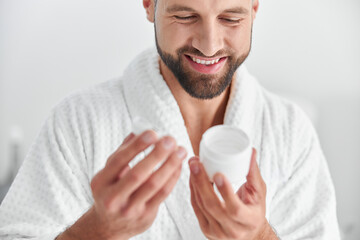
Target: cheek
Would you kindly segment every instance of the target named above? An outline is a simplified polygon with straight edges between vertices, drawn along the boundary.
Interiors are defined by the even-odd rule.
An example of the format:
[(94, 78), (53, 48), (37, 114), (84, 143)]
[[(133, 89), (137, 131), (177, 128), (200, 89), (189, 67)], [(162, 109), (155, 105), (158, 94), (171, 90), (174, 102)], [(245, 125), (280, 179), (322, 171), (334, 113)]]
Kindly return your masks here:
[(228, 29), (225, 34), (226, 38), (226, 45), (231, 48), (237, 51), (238, 52), (243, 53), (249, 50), (251, 43), (251, 27), (242, 27), (244, 28), (234, 29)]
[(166, 51), (169, 52), (173, 52), (182, 47), (186, 46), (189, 42), (190, 37), (189, 30), (184, 27), (178, 26), (177, 25), (179, 24), (167, 24), (169, 25), (164, 25), (157, 29), (157, 34), (158, 42), (161, 48)]

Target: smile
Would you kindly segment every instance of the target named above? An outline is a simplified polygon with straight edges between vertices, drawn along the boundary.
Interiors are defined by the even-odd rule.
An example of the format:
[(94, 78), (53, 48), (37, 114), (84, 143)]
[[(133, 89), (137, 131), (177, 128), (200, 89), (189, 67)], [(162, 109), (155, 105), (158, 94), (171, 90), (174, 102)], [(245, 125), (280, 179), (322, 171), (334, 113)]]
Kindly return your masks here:
[(191, 59), (195, 62), (199, 64), (206, 65), (212, 65), (219, 62), (220, 60), (220, 58), (216, 59), (217, 60), (207, 61), (203, 60), (195, 58), (196, 57), (191, 57)]
[(200, 73), (205, 74), (215, 74), (219, 72), (223, 67), (224, 66), (227, 59), (227, 57), (216, 58), (210, 59), (204, 59), (198, 58), (194, 56), (185, 55), (185, 57), (192, 68), (194, 70)]

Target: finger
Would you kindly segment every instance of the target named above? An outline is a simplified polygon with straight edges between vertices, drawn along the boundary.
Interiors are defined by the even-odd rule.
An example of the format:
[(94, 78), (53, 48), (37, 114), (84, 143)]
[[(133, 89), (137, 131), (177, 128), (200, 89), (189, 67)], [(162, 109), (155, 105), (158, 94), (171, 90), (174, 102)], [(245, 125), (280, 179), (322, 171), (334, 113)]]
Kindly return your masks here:
[(181, 165), (175, 173), (174, 173), (172, 178), (170, 178), (168, 182), (149, 200), (148, 201), (146, 204), (147, 209), (157, 209), (158, 207), (166, 198), (171, 192), (175, 186), (180, 176), (182, 168), (182, 166)]
[[(200, 209), (203, 213), (203, 214), (208, 220), (209, 224), (208, 229), (209, 235), (210, 235), (215, 238), (224, 238), (225, 235), (229, 238), (236, 238), (237, 232), (238, 230), (243, 228), (242, 224), (234, 219), (232, 219), (230, 214), (227, 213), (227, 216), (225, 220), (221, 220), (218, 218), (214, 217), (210, 214), (209, 214), (207, 210), (204, 206), (201, 199), (201, 196), (196, 192), (195, 197), (196, 195), (196, 200), (198, 203)], [(231, 184), (230, 186), (230, 191), (233, 196), (235, 195), (232, 191)]]
[(151, 198), (165, 185), (167, 181), (173, 177), (173, 175), (178, 169), (182, 163), (182, 161), (186, 156), (186, 150), (182, 147), (178, 147), (178, 149), (172, 153), (169, 157), (159, 169), (151, 175), (149, 179), (131, 196), (131, 202), (129, 208), (140, 204), (144, 204)]
[(257, 156), (257, 152), (253, 147), (252, 154), (250, 164), (249, 171), (246, 178), (247, 178), (247, 181), (253, 183), (253, 184), (257, 184), (259, 180), (259, 178), (261, 178), (260, 172), (256, 161)]
[(121, 156), (125, 155), (130, 157), (131, 159), (142, 151), (144, 150), (152, 144), (153, 144), (158, 140), (156, 132), (155, 132), (151, 130), (148, 130), (138, 135), (131, 133), (123, 142), (114, 153), (110, 156), (108, 160), (109, 164), (110, 164), (115, 161), (115, 162), (119, 162), (119, 159), (125, 159)]
[(191, 181), (193, 185), (195, 192), (198, 192), (199, 195), (202, 196), (202, 201), (205, 208), (212, 216), (216, 217), (224, 216), (224, 212), (221, 207), (221, 203), (214, 191), (212, 184), (211, 184), (202, 164), (196, 159), (194, 158), (189, 160), (189, 165), (191, 173)]
[[(197, 194), (197, 200), (199, 197), (199, 202), (200, 208), (204, 213), (210, 223), (216, 231), (215, 232), (220, 235), (225, 231), (221, 231), (218, 228), (219, 223), (223, 227), (230, 226), (232, 225), (230, 217), (228, 216), (224, 207), (220, 200), (218, 198), (211, 183), (210, 182), (208, 177), (202, 164), (196, 159), (191, 159), (189, 162), (191, 173), (190, 179), (193, 185), (194, 189)], [(211, 217), (206, 216), (206, 213), (210, 213)]]
[(235, 221), (240, 222), (244, 222), (243, 220), (251, 213), (248, 208), (234, 192), (232, 188), (231, 184), (227, 178), (222, 174), (220, 173), (216, 173), (214, 177), (214, 181), (225, 203), (225, 207), (228, 215)]
[(151, 153), (131, 169), (125, 176), (112, 186), (108, 189), (107, 204), (112, 206), (111, 209), (115, 209), (122, 205), (130, 196), (130, 195), (146, 181), (152, 173), (156, 165), (166, 160), (173, 151), (176, 145), (175, 141), (172, 137), (166, 136), (156, 143), (154, 148)]
[(123, 141), (116, 151), (112, 154), (110, 156), (107, 161), (106, 165), (108, 165), (117, 154), (119, 150), (123, 148), (131, 142), (131, 140), (133, 140), (136, 136), (135, 134), (131, 133), (123, 140)]
[(262, 195), (266, 194), (266, 186), (264, 181), (262, 177), (256, 160), (257, 154), (256, 150), (254, 148), (251, 160), (249, 172), (247, 176), (247, 181), (244, 186), (246, 190), (247, 194), (251, 194), (253, 199), (256, 203), (262, 196)]
[(130, 172), (130, 168), (131, 169), (129, 165), (125, 165), (127, 166), (123, 167), (123, 169), (121, 169), (120, 173), (118, 175), (118, 180), (122, 178), (129, 170)]
[[(125, 146), (126, 145), (130, 142), (131, 142), (132, 139), (134, 139), (135, 135), (134, 133), (130, 133), (123, 141), (121, 145), (121, 147)], [(124, 176), (130, 169), (129, 165), (127, 165), (123, 167), (120, 171), (118, 175), (118, 179), (122, 178), (122, 176)], [(110, 162), (113, 157), (112, 155), (107, 162), (106, 165)]]
[(127, 146), (123, 148), (121, 147), (110, 157), (108, 163), (103, 170), (100, 171), (99, 181), (98, 185), (102, 188), (117, 181), (120, 173), (136, 155), (143, 151), (155, 142), (157, 139), (156, 132), (149, 130), (138, 136), (134, 136), (133, 138), (128, 140)]
[(199, 193), (193, 183), (193, 178), (194, 177), (190, 176), (190, 182), (192, 186), (194, 193), (196, 205), (197, 205), (201, 213), (205, 218), (208, 223), (208, 227), (203, 230), (207, 237), (214, 238), (218, 238), (221, 236), (223, 236), (223, 232), (222, 227), (221, 227), (219, 222), (208, 212)]
[(120, 145), (124, 145), (131, 141), (135, 136), (135, 134), (134, 133), (130, 133), (123, 141), (124, 142)]
[[(207, 211), (204, 205), (200, 195), (195, 186), (194, 185), (193, 181), (194, 181), (192, 176), (190, 176), (190, 184), (193, 190), (194, 194), (194, 200), (202, 216), (204, 216), (205, 219), (209, 226), (208, 230), (210, 230), (211, 227), (219, 228), (217, 223), (216, 221), (210, 213), (208, 212)], [(206, 232), (209, 234), (210, 232), (211, 231)]]
[[(104, 169), (103, 169), (97, 173), (92, 180), (91, 184), (93, 189), (96, 190), (104, 185), (105, 181), (105, 180), (103, 176), (105, 173), (104, 174)], [(123, 141), (120, 147), (122, 147), (129, 143), (135, 136), (133, 133), (130, 133)], [(130, 169), (128, 165), (127, 165), (119, 170), (118, 179), (119, 179)], [(106, 163), (106, 166), (104, 167), (108, 166), (109, 162), (113, 159), (116, 152), (111, 155)], [(104, 181), (102, 181), (103, 179)]]
[(192, 185), (191, 181), (189, 181), (189, 183), (191, 194), (191, 202), (195, 215), (196, 215), (199, 222), (201, 228), (203, 232), (208, 232), (208, 229), (209, 223), (207, 219), (202, 211), (199, 206), (198, 202), (197, 202), (193, 186)]

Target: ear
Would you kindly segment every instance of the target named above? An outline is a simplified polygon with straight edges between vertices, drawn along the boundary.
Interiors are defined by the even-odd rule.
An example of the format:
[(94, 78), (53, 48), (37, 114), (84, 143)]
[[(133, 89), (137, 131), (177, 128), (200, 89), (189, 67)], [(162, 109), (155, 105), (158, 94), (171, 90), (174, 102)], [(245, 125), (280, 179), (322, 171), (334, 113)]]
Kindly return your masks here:
[(155, 19), (155, 4), (154, 0), (143, 0), (143, 5), (146, 11), (147, 18), (150, 22), (154, 23)]
[(259, 5), (259, 0), (253, 0), (252, 7), (252, 16), (253, 20), (254, 20), (258, 11)]

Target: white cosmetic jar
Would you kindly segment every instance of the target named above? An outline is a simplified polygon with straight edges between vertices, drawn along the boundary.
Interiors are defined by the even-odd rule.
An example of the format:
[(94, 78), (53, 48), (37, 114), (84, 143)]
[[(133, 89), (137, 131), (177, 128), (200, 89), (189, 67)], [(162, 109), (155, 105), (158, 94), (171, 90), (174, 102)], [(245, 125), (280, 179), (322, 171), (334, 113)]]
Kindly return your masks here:
[(234, 127), (223, 125), (218, 125), (208, 129), (203, 135), (200, 144), (200, 160), (203, 164), (206, 171), (212, 183), (215, 173), (219, 172), (225, 175), (231, 183), (240, 183), (242, 184), (246, 182), (246, 177), (249, 170), (252, 152), (251, 142), (249, 136), (242, 130)]

